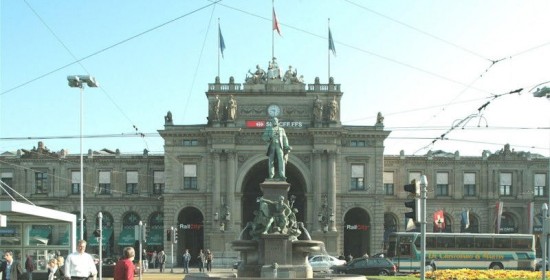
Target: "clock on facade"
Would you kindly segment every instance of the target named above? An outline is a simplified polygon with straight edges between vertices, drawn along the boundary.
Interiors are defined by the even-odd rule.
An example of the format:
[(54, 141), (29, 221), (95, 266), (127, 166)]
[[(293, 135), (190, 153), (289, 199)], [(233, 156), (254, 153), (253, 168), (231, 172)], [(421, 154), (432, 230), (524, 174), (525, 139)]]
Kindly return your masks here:
[(275, 117), (279, 116), (281, 112), (281, 108), (277, 105), (274, 104), (270, 105), (269, 105), (267, 109), (267, 112), (270, 117)]

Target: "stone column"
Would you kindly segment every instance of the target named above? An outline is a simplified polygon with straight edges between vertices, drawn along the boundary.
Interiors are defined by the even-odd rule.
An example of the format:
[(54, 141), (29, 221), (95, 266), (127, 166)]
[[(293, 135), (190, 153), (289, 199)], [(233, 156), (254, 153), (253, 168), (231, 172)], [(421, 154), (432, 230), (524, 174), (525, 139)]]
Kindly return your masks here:
[[(328, 189), (328, 195), (329, 207), (332, 207), (334, 214), (337, 210), (336, 203), (336, 184), (337, 180), (336, 167), (336, 159), (337, 151), (330, 151), (328, 155), (328, 180), (329, 184)], [(336, 221), (330, 224), (329, 230), (335, 232), (336, 230)]]
[[(218, 212), (218, 218), (222, 220), (222, 215), (220, 212), (220, 189), (221, 181), (220, 166), (221, 164), (220, 159), (220, 155), (218, 151), (212, 151), (213, 158), (214, 172), (214, 183), (212, 187), (212, 213), (213, 217)], [(212, 222), (213, 228), (217, 229), (219, 224), (212, 218)]]
[(235, 190), (236, 163), (235, 162), (236, 155), (235, 152), (229, 152), (227, 155), (227, 163), (228, 161), (227, 170), (227, 188), (226, 193), (227, 195), (226, 202), (230, 215), (230, 220), (226, 222), (226, 229), (231, 230), (233, 222), (231, 221), (236, 217), (235, 214), (236, 208), (234, 200), (235, 200), (234, 194)]
[(321, 151), (315, 150), (313, 152), (313, 183), (312, 190), (314, 194), (313, 203), (313, 209), (311, 217), (313, 231), (321, 231), (320, 225), (318, 221), (318, 216), (322, 204), (321, 201), (321, 195), (323, 191), (321, 184), (322, 180), (321, 179)]

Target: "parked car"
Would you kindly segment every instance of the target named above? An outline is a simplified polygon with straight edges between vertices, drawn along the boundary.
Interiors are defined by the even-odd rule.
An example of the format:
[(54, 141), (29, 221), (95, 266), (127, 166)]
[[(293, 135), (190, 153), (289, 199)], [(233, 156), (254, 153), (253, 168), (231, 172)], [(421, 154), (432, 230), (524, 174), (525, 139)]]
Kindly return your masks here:
[[(543, 263), (543, 259), (537, 259), (535, 270), (538, 271), (542, 270)], [(547, 260), (546, 262), (546, 270), (549, 271), (550, 269), (548, 262)]]
[(237, 260), (239, 261), (234, 262), (232, 266), (233, 269), (238, 269), (238, 268), (242, 261), (241, 260)]
[(330, 272), (330, 268), (333, 266), (339, 265), (343, 265), (347, 262), (345, 260), (341, 260), (335, 257), (328, 255), (316, 255), (309, 258), (309, 262), (314, 272)]
[(336, 274), (341, 273), (346, 274), (369, 275), (381, 275), (379, 276), (396, 275), (396, 268), (395, 264), (386, 258), (366, 258), (362, 257), (353, 259), (350, 263), (344, 265), (340, 265), (331, 267), (332, 271)]

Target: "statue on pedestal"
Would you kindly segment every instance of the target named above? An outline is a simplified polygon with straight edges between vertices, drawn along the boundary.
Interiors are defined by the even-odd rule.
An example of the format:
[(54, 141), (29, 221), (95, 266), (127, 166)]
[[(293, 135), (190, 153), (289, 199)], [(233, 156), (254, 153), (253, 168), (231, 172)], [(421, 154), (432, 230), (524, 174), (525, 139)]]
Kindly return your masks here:
[(267, 126), (262, 136), (263, 141), (268, 144), (267, 152), (268, 160), (268, 165), (269, 179), (286, 180), (285, 170), (285, 166), (288, 160), (288, 155), (291, 149), (293, 149), (289, 145), (287, 137), (284, 128), (280, 127), (279, 124), (278, 119), (275, 117), (271, 119), (271, 126)]

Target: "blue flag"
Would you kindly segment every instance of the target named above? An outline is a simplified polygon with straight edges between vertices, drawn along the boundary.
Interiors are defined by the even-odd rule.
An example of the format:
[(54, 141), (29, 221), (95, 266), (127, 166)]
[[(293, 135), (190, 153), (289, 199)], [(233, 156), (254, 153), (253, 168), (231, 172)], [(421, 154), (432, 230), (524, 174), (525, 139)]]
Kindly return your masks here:
[(333, 55), (336, 56), (336, 51), (333, 39), (330, 28), (329, 26), (329, 44), (328, 46), (330, 51), (332, 51)]
[(224, 55), (223, 53), (225, 48), (225, 45), (223, 37), (220, 26), (219, 27), (219, 46), (221, 54), (223, 59)]

